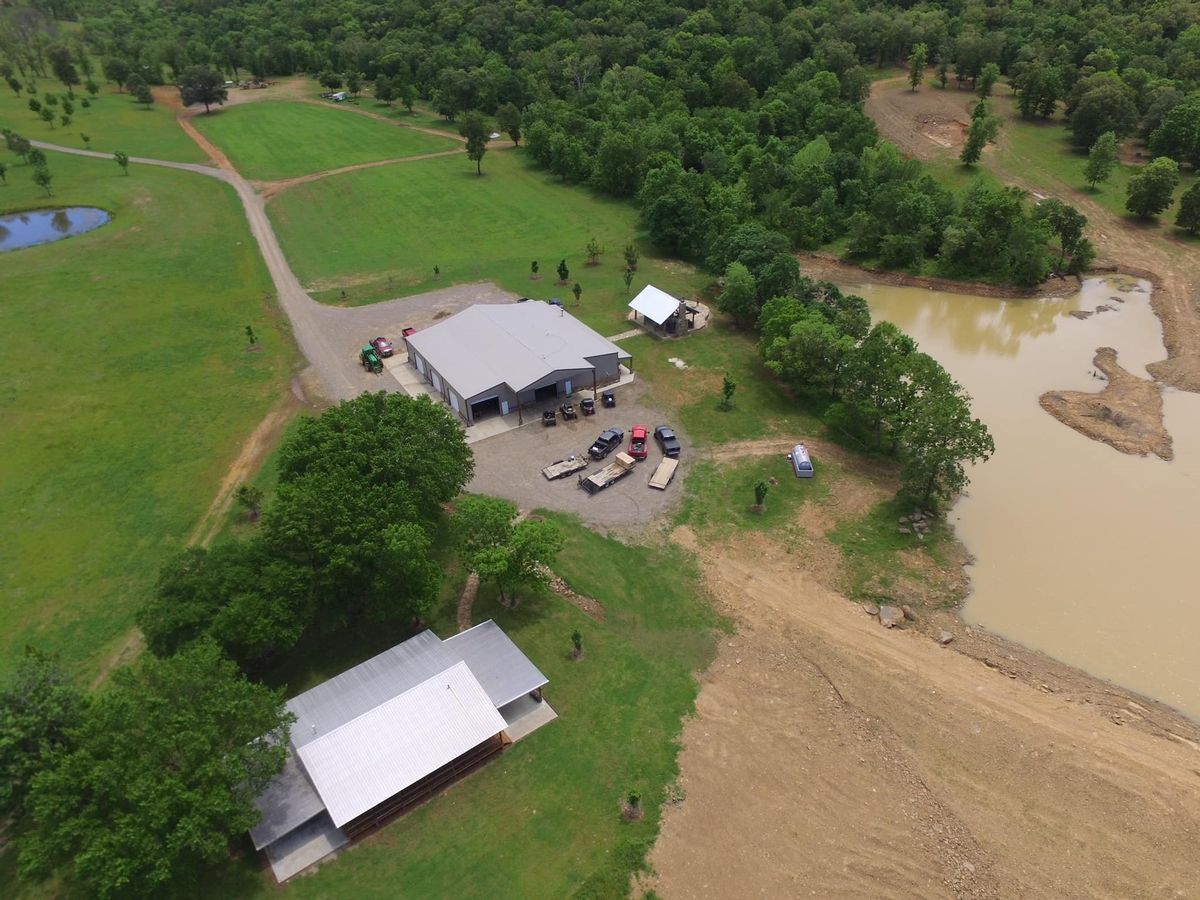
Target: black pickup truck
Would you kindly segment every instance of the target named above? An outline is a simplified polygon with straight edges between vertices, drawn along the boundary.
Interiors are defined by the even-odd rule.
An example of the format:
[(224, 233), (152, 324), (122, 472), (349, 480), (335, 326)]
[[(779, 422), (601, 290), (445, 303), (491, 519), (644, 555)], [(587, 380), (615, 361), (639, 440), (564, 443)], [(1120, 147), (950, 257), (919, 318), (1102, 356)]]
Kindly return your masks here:
[(615, 449), (622, 445), (624, 440), (624, 430), (617, 428), (610, 428), (602, 432), (590, 448), (588, 452), (591, 457), (596, 460), (604, 459)]

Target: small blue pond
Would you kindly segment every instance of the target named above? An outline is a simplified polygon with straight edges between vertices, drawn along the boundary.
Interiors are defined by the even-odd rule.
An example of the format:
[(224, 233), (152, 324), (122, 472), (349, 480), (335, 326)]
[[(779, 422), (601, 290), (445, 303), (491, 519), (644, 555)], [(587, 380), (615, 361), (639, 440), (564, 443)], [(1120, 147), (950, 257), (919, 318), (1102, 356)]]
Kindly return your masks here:
[(28, 211), (0, 216), (0, 252), (56, 241), (63, 238), (88, 232), (108, 223), (111, 219), (111, 214), (102, 209), (87, 207), (73, 207), (56, 209)]

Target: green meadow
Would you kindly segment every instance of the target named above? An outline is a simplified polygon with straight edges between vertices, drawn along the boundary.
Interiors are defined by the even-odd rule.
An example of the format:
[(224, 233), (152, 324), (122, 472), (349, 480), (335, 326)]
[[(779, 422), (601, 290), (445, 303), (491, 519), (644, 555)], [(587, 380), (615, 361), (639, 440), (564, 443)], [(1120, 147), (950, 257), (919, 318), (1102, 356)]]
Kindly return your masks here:
[[(114, 163), (49, 153), (54, 195), (48, 199), (32, 182), (28, 166), (15, 165), (0, 192), (0, 212), (48, 206), (91, 205), (111, 211), (114, 220), (95, 231), (47, 245), (0, 253), (0, 330), (5, 337), (0, 369), (5, 438), (0, 447), (0, 576), (5, 622), (0, 649), (0, 667), (7, 667), (27, 643), (60, 655), (72, 672), (90, 681), (131, 634), (134, 613), (152, 588), (161, 561), (181, 547), (213, 497), (241, 442), (280, 396), (295, 354), (269, 295), (272, 287), (233, 190), (211, 178), (135, 165), (125, 177)], [(248, 353), (244, 326), (253, 326), (262, 350)]]
[(260, 180), (278, 180), (368, 162), (452, 150), (463, 146), (458, 141), (407, 128), (398, 127), (345, 110), (306, 103), (260, 101), (226, 108), (214, 107), (210, 113), (197, 115), (192, 123), (225, 153), (244, 177)]

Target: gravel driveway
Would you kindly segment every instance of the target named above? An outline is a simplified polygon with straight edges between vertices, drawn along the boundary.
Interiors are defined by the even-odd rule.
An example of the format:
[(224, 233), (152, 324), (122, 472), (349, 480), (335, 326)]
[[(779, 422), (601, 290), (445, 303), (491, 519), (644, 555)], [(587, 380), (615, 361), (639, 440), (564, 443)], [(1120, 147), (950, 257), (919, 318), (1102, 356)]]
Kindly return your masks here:
[[(560, 418), (557, 427), (545, 427), (536, 423), (473, 444), (477, 469), (466, 490), (505, 497), (524, 509), (542, 507), (579, 515), (586, 523), (614, 527), (665, 519), (680, 500), (693, 453), (685, 436), (657, 411), (642, 402), (646, 386), (636, 381), (617, 390), (617, 408), (597, 408), (596, 415), (567, 422)], [(603, 491), (591, 496), (577, 485), (577, 475), (547, 482), (540, 469), (572, 454), (584, 454), (601, 431), (610, 427), (621, 427), (628, 434), (632, 424), (643, 424), (652, 430), (658, 424), (669, 424), (676, 428), (683, 446), (680, 469), (666, 491), (651, 490), (647, 483), (662, 457), (653, 441), (649, 457), (638, 464), (634, 472)], [(584, 473), (594, 473), (600, 464), (592, 462)], [(590, 396), (590, 391), (574, 397)]]

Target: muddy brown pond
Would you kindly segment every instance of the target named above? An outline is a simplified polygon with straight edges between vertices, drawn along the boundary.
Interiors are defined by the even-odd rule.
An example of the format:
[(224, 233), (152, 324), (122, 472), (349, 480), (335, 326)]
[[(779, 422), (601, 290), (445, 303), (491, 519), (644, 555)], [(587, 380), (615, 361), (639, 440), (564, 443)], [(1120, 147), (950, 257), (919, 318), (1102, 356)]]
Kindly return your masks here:
[[(1146, 378), (1145, 364), (1165, 357), (1160, 325), (1149, 306), (1150, 284), (1129, 279), (1086, 280), (1081, 293), (1067, 298), (999, 300), (907, 288), (847, 284), (846, 288), (867, 298), (875, 318), (889, 320), (910, 334), (972, 394), (975, 414), (986, 422), (996, 441), (995, 456), (972, 470), (970, 490), (949, 513), (959, 536), (976, 559), (969, 569), (973, 587), (963, 612), (966, 620), (1168, 704), (1200, 720), (1200, 605), (1195, 587), (1197, 521), (1200, 517), (1200, 396), (1168, 389), (1164, 396), (1166, 423), (1174, 439), (1175, 461), (1129, 456), (1077, 434), (1045, 413), (1038, 404), (1039, 394), (1051, 389), (1098, 391), (1104, 384), (1093, 374), (1092, 359), (1096, 347), (1112, 346), (1126, 370)], [(1068, 315), (1071, 310), (1094, 310), (1101, 306), (1112, 307), (1083, 320)]]

